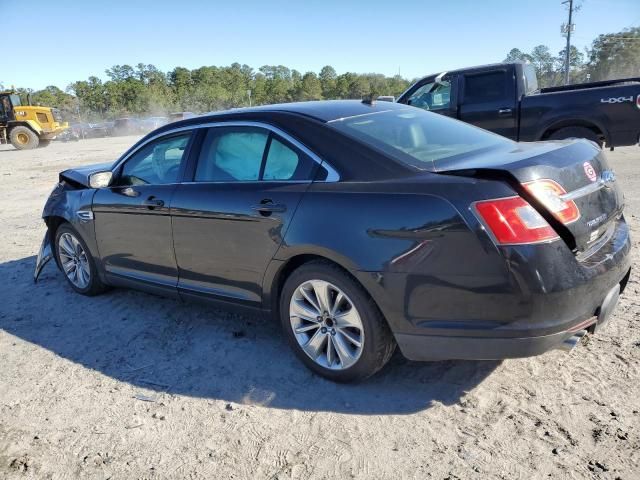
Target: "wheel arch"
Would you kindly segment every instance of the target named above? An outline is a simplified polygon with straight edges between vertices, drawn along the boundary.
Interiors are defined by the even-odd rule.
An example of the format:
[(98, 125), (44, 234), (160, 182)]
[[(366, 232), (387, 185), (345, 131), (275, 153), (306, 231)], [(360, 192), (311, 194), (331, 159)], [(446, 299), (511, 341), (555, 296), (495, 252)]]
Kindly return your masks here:
[(569, 118), (555, 121), (547, 125), (540, 131), (536, 140), (546, 140), (554, 133), (562, 128), (571, 127), (581, 127), (589, 129), (604, 140), (607, 144), (611, 144), (611, 138), (607, 129), (599, 121), (590, 119), (589, 120), (579, 117)]
[(39, 137), (42, 132), (42, 130), (36, 122), (31, 120), (27, 120), (23, 121), (15, 121), (10, 123), (7, 128), (7, 134), (9, 135), (12, 130), (16, 127), (22, 126), (30, 129), (35, 134)]
[[(57, 215), (50, 215), (44, 217), (44, 221), (48, 228), (47, 234), (52, 248), (55, 248), (55, 240), (57, 231), (60, 226), (65, 223), (71, 224), (70, 220), (61, 216)], [(60, 267), (57, 256), (54, 253), (53, 257), (58, 267)]]
[[(280, 313), (279, 304), (280, 296), (283, 287), (289, 277), (295, 270), (308, 263), (315, 261), (325, 262), (333, 265), (339, 268), (344, 272), (358, 285), (364, 290), (384, 316), (384, 314), (378, 302), (372, 293), (362, 281), (354, 275), (348, 266), (348, 262), (341, 261), (333, 256), (319, 253), (303, 253), (299, 252), (289, 257), (285, 260), (275, 260), (271, 262), (265, 275), (263, 293), (263, 307), (278, 319)], [(385, 321), (389, 324), (388, 320), (385, 317)]]

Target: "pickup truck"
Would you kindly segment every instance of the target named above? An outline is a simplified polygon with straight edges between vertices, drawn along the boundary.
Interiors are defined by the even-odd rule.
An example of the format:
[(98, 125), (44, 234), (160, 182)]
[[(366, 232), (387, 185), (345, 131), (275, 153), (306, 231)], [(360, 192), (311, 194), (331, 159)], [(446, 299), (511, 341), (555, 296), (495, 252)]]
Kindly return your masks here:
[(530, 64), (519, 62), (487, 65), (445, 72), (424, 77), (412, 85), (396, 101), (452, 117), (518, 141), (553, 140), (571, 138), (586, 138), (609, 148), (638, 144), (640, 135), (640, 77), (539, 89), (534, 67)]

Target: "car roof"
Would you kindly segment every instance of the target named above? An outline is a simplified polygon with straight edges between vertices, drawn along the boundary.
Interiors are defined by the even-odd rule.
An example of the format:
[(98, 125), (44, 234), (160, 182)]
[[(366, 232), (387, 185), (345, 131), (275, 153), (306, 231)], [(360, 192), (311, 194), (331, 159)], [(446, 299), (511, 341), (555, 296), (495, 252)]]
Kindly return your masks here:
[(139, 143), (143, 142), (150, 136), (158, 136), (168, 133), (212, 123), (237, 122), (256, 122), (270, 124), (288, 134), (317, 155), (335, 167), (339, 167), (341, 179), (364, 181), (389, 178), (407, 175), (415, 171), (411, 167), (391, 159), (383, 153), (372, 149), (369, 145), (344, 135), (338, 129), (328, 128), (326, 122), (366, 114), (398, 110), (415, 110), (415, 107), (383, 101), (374, 102), (370, 104), (355, 100), (341, 100), (339, 101), (316, 101), (271, 105), (247, 108), (242, 108), (212, 113), (173, 122), (163, 126), (150, 133), (130, 149), (135, 149)]
[(290, 103), (286, 103), (240, 108), (217, 112), (212, 112), (198, 117), (199, 121), (218, 120), (224, 116), (241, 113), (247, 114), (254, 113), (265, 113), (269, 112), (288, 113), (302, 115), (324, 122), (365, 114), (393, 110), (398, 110), (410, 108), (405, 105), (382, 101), (375, 101), (371, 103), (366, 103), (360, 100), (325, 100), (323, 101), (310, 101)]

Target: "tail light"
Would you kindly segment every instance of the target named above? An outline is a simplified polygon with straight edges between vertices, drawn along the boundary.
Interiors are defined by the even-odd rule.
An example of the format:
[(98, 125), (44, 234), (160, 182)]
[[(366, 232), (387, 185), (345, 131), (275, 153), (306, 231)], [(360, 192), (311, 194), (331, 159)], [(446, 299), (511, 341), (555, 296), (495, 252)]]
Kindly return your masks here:
[(564, 200), (561, 196), (567, 194), (563, 187), (554, 181), (549, 179), (543, 179), (523, 184), (527, 191), (531, 194), (551, 213), (561, 222), (566, 225), (578, 220), (580, 213), (577, 206), (573, 200)]
[(473, 205), (477, 213), (481, 218), (485, 226), (489, 229), (497, 243), (502, 245), (509, 244), (530, 244), (546, 242), (556, 240), (559, 236), (543, 217), (525, 200), (518, 196), (504, 198), (477, 202)]

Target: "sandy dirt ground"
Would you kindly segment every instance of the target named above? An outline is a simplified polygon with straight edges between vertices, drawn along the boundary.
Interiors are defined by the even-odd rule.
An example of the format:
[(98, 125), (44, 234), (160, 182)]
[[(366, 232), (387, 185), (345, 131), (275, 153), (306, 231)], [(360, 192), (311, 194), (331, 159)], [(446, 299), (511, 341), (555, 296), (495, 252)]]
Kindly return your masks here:
[[(498, 362), (469, 362), (411, 363), (397, 354), (381, 373), (359, 385), (336, 385), (311, 374), (293, 357), (273, 320), (238, 315), (125, 290), (115, 290), (91, 299), (73, 293), (53, 264), (47, 265), (38, 285), (31, 281), (35, 258), (45, 227), (39, 215), (60, 169), (114, 159), (135, 141), (133, 137), (51, 144), (48, 148), (22, 152), (0, 145), (0, 478), (75, 479), (235, 478), (240, 479), (376, 479), (563, 478), (640, 479), (640, 287), (637, 267), (612, 323), (569, 354), (555, 351), (536, 358)], [(640, 230), (640, 148), (626, 148), (608, 154), (628, 197), (627, 216), (634, 234), (634, 258), (638, 263)]]

